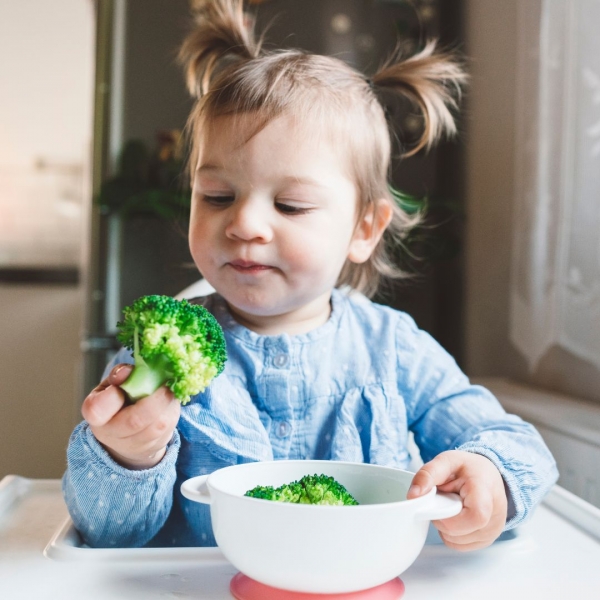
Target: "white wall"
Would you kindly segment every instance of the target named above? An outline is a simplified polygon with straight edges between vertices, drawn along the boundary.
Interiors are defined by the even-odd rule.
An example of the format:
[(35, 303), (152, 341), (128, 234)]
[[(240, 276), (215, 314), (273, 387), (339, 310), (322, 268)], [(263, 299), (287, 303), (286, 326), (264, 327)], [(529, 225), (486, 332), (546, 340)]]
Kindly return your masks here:
[(50, 156), (59, 161), (80, 160), (87, 141), (82, 132), (89, 130), (90, 105), (89, 85), (92, 74), (90, 58), (94, 51), (90, 44), (93, 34), (93, 0), (53, 0), (47, 3), (36, 0), (0, 0), (0, 11), (0, 80), (3, 84), (2, 107), (0, 114), (0, 163), (25, 164), (34, 156)]

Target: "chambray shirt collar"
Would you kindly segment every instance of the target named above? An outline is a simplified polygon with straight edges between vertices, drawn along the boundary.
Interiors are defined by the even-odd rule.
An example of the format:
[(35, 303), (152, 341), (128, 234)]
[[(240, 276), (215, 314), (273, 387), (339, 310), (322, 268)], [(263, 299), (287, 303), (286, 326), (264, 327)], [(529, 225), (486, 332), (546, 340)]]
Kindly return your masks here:
[(210, 307), (211, 311), (226, 332), (247, 346), (258, 348), (280, 345), (288, 348), (290, 343), (299, 344), (311, 343), (332, 334), (339, 326), (340, 320), (346, 308), (346, 298), (343, 293), (334, 288), (331, 298), (331, 313), (326, 323), (308, 332), (291, 336), (287, 334), (267, 335), (258, 334), (237, 322), (231, 313), (224, 298), (218, 294), (214, 294)]

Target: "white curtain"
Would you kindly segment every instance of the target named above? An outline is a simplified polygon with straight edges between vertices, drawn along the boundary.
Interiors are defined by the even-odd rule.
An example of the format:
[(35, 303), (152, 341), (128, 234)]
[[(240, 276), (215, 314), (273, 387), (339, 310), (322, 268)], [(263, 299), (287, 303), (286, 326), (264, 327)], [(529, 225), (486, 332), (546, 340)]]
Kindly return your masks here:
[(527, 360), (532, 371), (551, 346), (559, 346), (600, 368), (600, 0), (527, 0), (519, 3), (519, 66), (517, 78), (516, 165), (515, 209), (511, 293), (511, 339)]

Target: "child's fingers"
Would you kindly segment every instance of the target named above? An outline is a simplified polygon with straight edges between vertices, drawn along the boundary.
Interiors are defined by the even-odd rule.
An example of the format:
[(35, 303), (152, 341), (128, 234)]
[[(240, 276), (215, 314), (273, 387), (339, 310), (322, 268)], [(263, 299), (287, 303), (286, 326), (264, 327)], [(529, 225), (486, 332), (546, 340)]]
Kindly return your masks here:
[(174, 399), (173, 402), (150, 424), (145, 428), (128, 437), (118, 441), (123, 453), (131, 457), (146, 458), (151, 458), (153, 454), (164, 448), (170, 442), (180, 414), (180, 403)]
[(84, 419), (93, 427), (100, 427), (106, 424), (121, 408), (125, 402), (125, 394), (117, 387), (127, 379), (132, 369), (132, 365), (125, 364), (121, 364), (114, 367), (107, 377), (87, 396), (82, 405), (81, 413)]
[(452, 548), (463, 551), (472, 550), (489, 546), (500, 534), (505, 524), (507, 500), (501, 475), (492, 462), (485, 457), (477, 454), (455, 451), (448, 451), (441, 454), (425, 465), (413, 478), (414, 489), (410, 490), (406, 497), (416, 497), (428, 491), (434, 484), (441, 491), (459, 493), (463, 503), (463, 510), (456, 516), (433, 522), (445, 543)]
[(441, 520), (434, 521), (434, 525), (440, 532), (452, 537), (465, 536), (484, 529), (488, 526), (493, 514), (493, 500), (491, 495), (486, 487), (476, 484), (473, 480), (467, 479), (460, 489), (450, 490), (459, 493), (463, 502), (463, 509), (458, 515)]
[(124, 363), (115, 366), (111, 371), (105, 380), (108, 385), (114, 385), (119, 386), (127, 380), (133, 369), (133, 365)]
[(130, 376), (132, 365), (121, 364), (115, 367), (105, 379), (91, 392), (82, 405), (82, 414), (96, 438), (116, 461), (127, 468), (140, 469), (149, 468), (160, 462), (171, 439), (180, 415), (180, 404), (174, 397), (172, 392), (163, 386), (151, 395), (130, 405), (126, 405), (126, 394), (119, 386)]
[(463, 502), (463, 508), (458, 515), (442, 520), (434, 521), (434, 525), (440, 532), (455, 536), (461, 536), (470, 534), (485, 527), (489, 521), (492, 513), (492, 504), (490, 496), (485, 487), (476, 485), (469, 478), (464, 476), (465, 460), (463, 453), (452, 451), (448, 451), (440, 454), (421, 468), (414, 478), (410, 489), (407, 495), (409, 499), (423, 495), (435, 486), (442, 491), (459, 493)]
[(490, 498), (489, 505), (489, 512), (465, 511), (465, 516), (459, 516), (444, 520), (433, 522), (444, 542), (448, 546), (461, 551), (468, 551), (483, 548), (489, 545), (499, 536), (503, 529), (505, 521), (505, 513), (501, 507), (497, 510), (492, 509)]
[(159, 431), (168, 429), (171, 423), (170, 417), (178, 410), (179, 401), (175, 400), (172, 392), (163, 386), (154, 393), (124, 408), (114, 416), (112, 424), (119, 438), (127, 438), (141, 433), (150, 427)]
[[(150, 468), (159, 462), (164, 455), (167, 445), (171, 440), (179, 418), (181, 405), (170, 393), (163, 394), (167, 397), (171, 396), (171, 400), (163, 411), (158, 413), (151, 422), (144, 427), (146, 417), (151, 418), (151, 411), (144, 410), (144, 415), (140, 417), (133, 426), (139, 428), (134, 431), (130, 429), (132, 422), (126, 423), (127, 430), (123, 430), (123, 425), (112, 423), (108, 426), (94, 432), (96, 436), (115, 460), (127, 468), (136, 469), (143, 469)], [(121, 412), (136, 408), (144, 400), (140, 400), (136, 405), (129, 406)], [(148, 405), (154, 400), (149, 396), (150, 401), (144, 403)], [(127, 435), (123, 436), (126, 431)]]
[(463, 552), (480, 549), (489, 546), (494, 539), (486, 535), (482, 531), (478, 531), (471, 534), (463, 536), (452, 536), (440, 532), (440, 536), (447, 546), (456, 550)]
[(412, 499), (423, 495), (430, 491), (434, 486), (440, 486), (456, 479), (456, 474), (463, 464), (459, 453), (452, 451), (448, 451), (440, 454), (426, 464), (416, 473), (414, 477), (407, 495), (407, 499)]

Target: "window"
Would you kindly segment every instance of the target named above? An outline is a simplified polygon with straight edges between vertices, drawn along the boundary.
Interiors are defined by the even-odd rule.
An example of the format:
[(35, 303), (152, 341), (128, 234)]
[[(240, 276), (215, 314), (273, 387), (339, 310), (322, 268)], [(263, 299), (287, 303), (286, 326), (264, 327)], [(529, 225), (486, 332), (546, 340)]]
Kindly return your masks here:
[[(527, 359), (532, 372), (553, 349), (558, 348), (600, 373), (600, 37), (597, 30), (600, 22), (600, 3), (592, 0), (519, 2), (519, 55), (516, 152), (515, 229), (512, 265), (511, 301), (511, 339)], [(564, 370), (568, 361), (558, 362), (553, 367), (564, 379), (570, 376)]]

